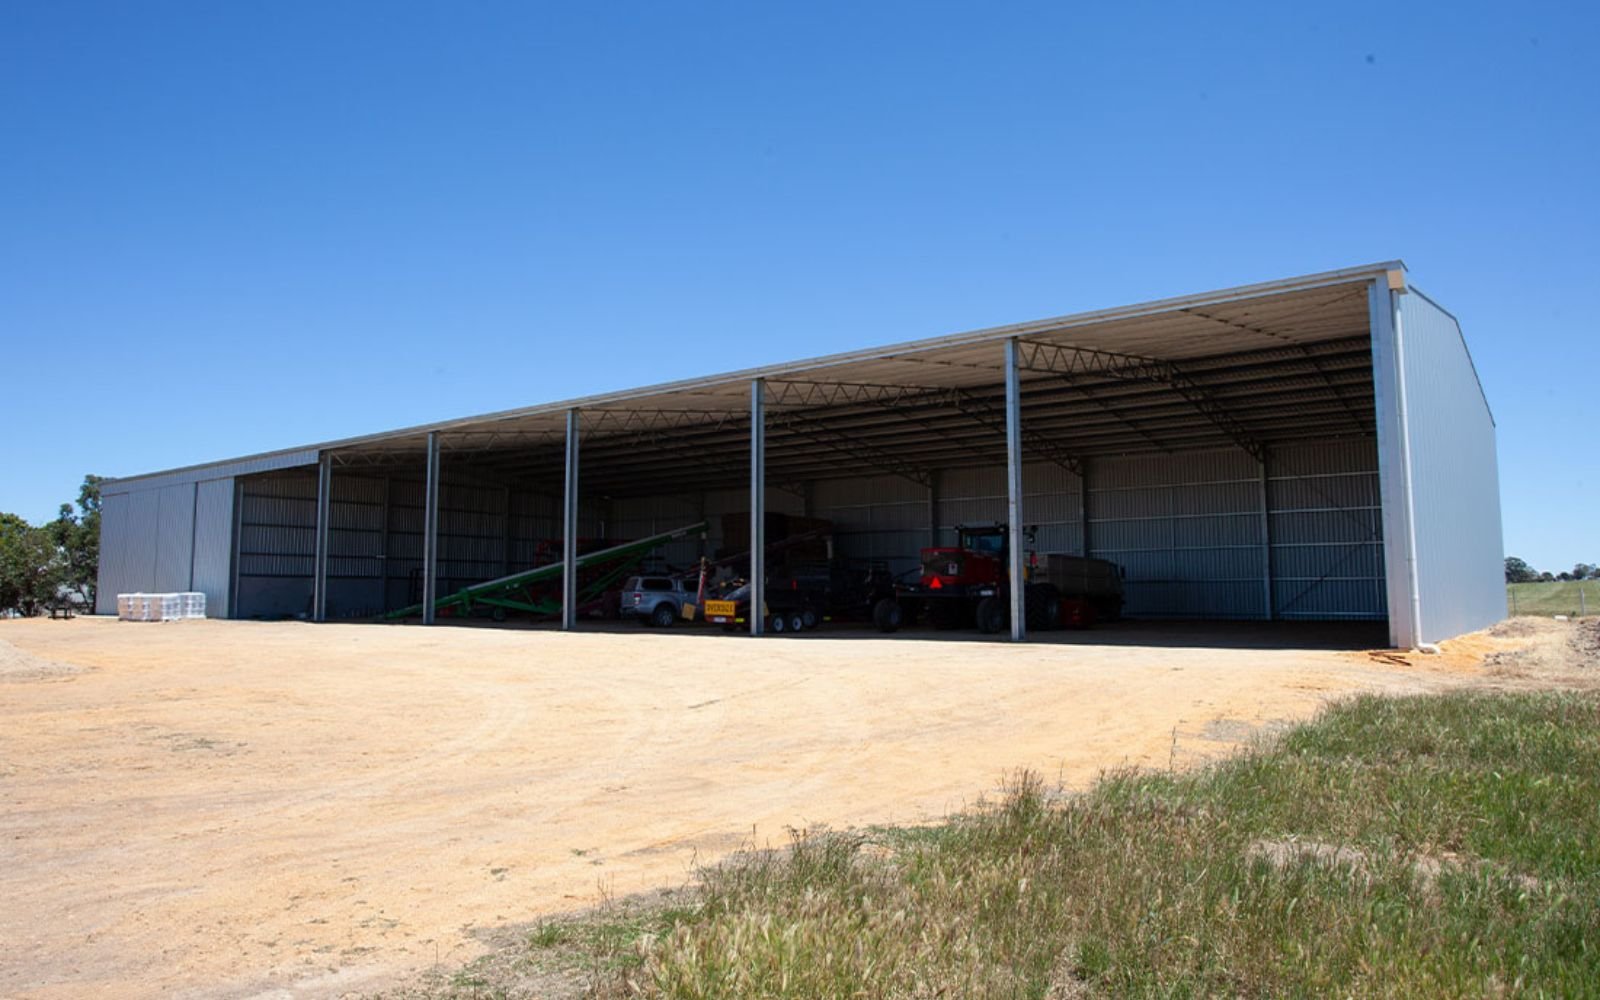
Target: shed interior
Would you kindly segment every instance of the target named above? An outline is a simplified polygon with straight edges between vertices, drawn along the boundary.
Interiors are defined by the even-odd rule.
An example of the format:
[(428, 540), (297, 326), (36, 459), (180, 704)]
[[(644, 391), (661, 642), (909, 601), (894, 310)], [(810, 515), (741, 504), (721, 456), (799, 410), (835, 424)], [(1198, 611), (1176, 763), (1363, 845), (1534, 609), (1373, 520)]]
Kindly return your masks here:
[[(580, 403), (580, 538), (635, 538), (704, 519), (710, 535), (672, 542), (658, 553), (660, 563), (683, 567), (723, 545), (724, 517), (749, 510), (752, 378), (760, 376), (765, 407), (767, 510), (833, 521), (836, 555), (910, 571), (922, 546), (954, 543), (956, 525), (1006, 519), (1005, 340), (1016, 338), (1020, 371), (1025, 525), (1036, 527), (1033, 549), (1106, 558), (1123, 566), (1130, 618), (1383, 620), (1386, 599), (1367, 274), (1311, 287), (1046, 321), (601, 397)], [(566, 402), (325, 446), (331, 457), (328, 617), (365, 618), (419, 599), (427, 438), (435, 430), (441, 445), (438, 594), (560, 558), (566, 411)], [(316, 550), (318, 470), (302, 467), (241, 476), (235, 482), (234, 617), (304, 614), (311, 600)]]

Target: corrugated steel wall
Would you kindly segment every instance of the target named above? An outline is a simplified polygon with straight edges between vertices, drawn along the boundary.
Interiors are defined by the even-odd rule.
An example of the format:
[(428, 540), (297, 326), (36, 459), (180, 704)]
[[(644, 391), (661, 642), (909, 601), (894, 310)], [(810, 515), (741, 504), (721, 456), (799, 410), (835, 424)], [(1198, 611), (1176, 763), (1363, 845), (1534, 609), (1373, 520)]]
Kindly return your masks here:
[(231, 615), (231, 599), (235, 489), (235, 479), (226, 478), (201, 482), (196, 485), (193, 544), (193, 560), (190, 589), (206, 593), (208, 616), (222, 618)]
[(132, 529), (132, 493), (106, 493), (102, 494), (99, 568), (97, 577), (96, 614), (115, 614), (117, 610), (116, 595), (141, 589), (134, 581), (135, 572), (130, 563), (131, 551), (135, 542)]
[(115, 614), (117, 593), (201, 591), (207, 593), (207, 612), (210, 617), (226, 616), (230, 592), (233, 479), (227, 478), (197, 482), (175, 482), (163, 477), (148, 487), (102, 494), (101, 556), (96, 603), (97, 613)]
[(1204, 618), (1266, 618), (1260, 467), (1248, 453), (1236, 449), (1095, 460), (1090, 468), (1088, 496), (1090, 555), (1117, 563), (1125, 570), (1126, 611), (1129, 615)]
[[(1024, 524), (1035, 530), (1035, 551), (1084, 554), (1083, 512), (1087, 506), (1089, 554), (1124, 567), (1129, 615), (1208, 618), (1264, 618), (1268, 616), (1261, 466), (1247, 452), (1235, 449), (1094, 460), (1086, 498), (1079, 477), (1055, 464), (1030, 464), (1024, 467)], [(1279, 618), (1381, 618), (1385, 616), (1382, 554), (1376, 503), (1376, 453), (1371, 440), (1315, 443), (1274, 452), (1265, 486), (1270, 507), (1275, 613)], [(896, 573), (915, 569), (917, 550), (929, 544), (928, 490), (903, 478), (887, 475), (815, 484), (813, 514), (834, 520), (839, 553), (845, 557), (886, 560)], [(1007, 520), (1004, 470), (994, 467), (943, 470), (935, 479), (937, 545), (955, 544), (957, 525)]]
[(1490, 625), (1506, 616), (1504, 562), (1495, 425), (1456, 320), (1416, 290), (1399, 295), (1400, 361), (1405, 405), (1416, 558), (1419, 634), (1422, 641), (1437, 641)]
[[(1241, 449), (1095, 460), (1090, 467), (1087, 496), (1078, 477), (1053, 464), (1032, 463), (1024, 468), (1025, 518), (1038, 552), (1082, 553), (1087, 526), (1089, 554), (1124, 566), (1130, 616), (1257, 618), (1267, 615), (1261, 467)], [(215, 616), (294, 616), (310, 609), (316, 526), (315, 469), (300, 467), (239, 478), (238, 551), (233, 550), (234, 479), (106, 495), (103, 508), (102, 611), (114, 610), (115, 592), (144, 589), (202, 589)], [(1267, 482), (1274, 614), (1288, 618), (1381, 618), (1385, 615), (1384, 571), (1375, 446), (1369, 439), (1280, 448), (1270, 455)], [(915, 569), (918, 550), (932, 542), (952, 544), (958, 524), (1005, 520), (1004, 470), (962, 467), (937, 474), (932, 511), (927, 487), (896, 476), (818, 481), (806, 496), (774, 486), (767, 495), (771, 511), (827, 518), (836, 524), (836, 552), (844, 558), (885, 562), (897, 574)], [(420, 598), (423, 482), (335, 469), (330, 514), (329, 615), (363, 618)], [(559, 557), (560, 512), (557, 496), (449, 480), (441, 487), (441, 593)], [(579, 528), (585, 538), (637, 538), (706, 518), (710, 537), (673, 542), (653, 560), (652, 568), (687, 567), (702, 553), (722, 548), (722, 517), (748, 511), (747, 490), (719, 490), (707, 494), (585, 501)], [(1474, 554), (1478, 564), (1498, 559), (1498, 507), (1494, 508), (1493, 550)], [(1436, 347), (1425, 330), (1416, 335), (1419, 353)], [(1435, 391), (1419, 378), (1415, 392)], [(1437, 611), (1432, 620), (1453, 628)]]
[(906, 572), (918, 565), (916, 556), (919, 549), (930, 544), (930, 497), (927, 487), (898, 476), (882, 475), (870, 478), (819, 481), (813, 486), (810, 514), (833, 522), (836, 555), (843, 559), (886, 563), (892, 573)]
[(291, 617), (309, 612), (315, 554), (317, 480), (315, 470), (301, 468), (241, 477), (237, 563), (236, 617)]
[[(702, 498), (697, 495), (671, 495), (654, 498), (625, 498), (611, 502), (608, 520), (608, 534), (617, 539), (641, 538), (682, 527), (702, 519)], [(642, 568), (650, 572), (687, 568), (695, 564), (701, 555), (712, 551), (706, 541), (698, 536), (675, 541), (661, 548), (644, 563)]]
[[(328, 615), (332, 618), (365, 618), (420, 601), (425, 483), (419, 478), (388, 478), (368, 472), (336, 468), (333, 472), (329, 512)], [(292, 469), (241, 478), (239, 529), (237, 617), (295, 616), (309, 613), (312, 598), (316, 527), (316, 477), (313, 469)], [(559, 558), (560, 500), (556, 497), (479, 483), (453, 480), (447, 471), (440, 490), (440, 595), (518, 570), (546, 564)], [(616, 529), (606, 523), (607, 502), (596, 499), (583, 501), (578, 531), (583, 538), (619, 537)]]
[(1280, 448), (1269, 457), (1269, 488), (1275, 609), (1280, 618), (1383, 618), (1386, 614), (1385, 571), (1376, 443), (1370, 439)]

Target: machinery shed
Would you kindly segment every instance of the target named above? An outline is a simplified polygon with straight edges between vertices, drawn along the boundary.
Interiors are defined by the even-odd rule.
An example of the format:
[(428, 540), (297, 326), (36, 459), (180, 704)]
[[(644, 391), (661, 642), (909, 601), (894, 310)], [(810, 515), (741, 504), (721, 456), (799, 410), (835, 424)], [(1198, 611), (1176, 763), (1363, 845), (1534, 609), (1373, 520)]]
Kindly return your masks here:
[[(419, 601), (433, 622), (433, 598), (532, 567), (561, 564), (562, 625), (579, 628), (576, 560), (586, 540), (642, 539), (701, 522), (705, 528), (661, 540), (654, 559), (683, 567), (707, 552), (742, 543), (752, 554), (751, 582), (760, 600), (767, 535), (785, 518), (829, 522), (837, 555), (914, 573), (921, 547), (952, 544), (958, 525), (1000, 521), (1039, 552), (1091, 556), (1121, 566), (1128, 618), (1386, 620), (1392, 645), (1403, 648), (1483, 627), (1505, 615), (1494, 423), (1456, 319), (1409, 284), (1401, 262), (1384, 263), (495, 413), (104, 483), (99, 612), (114, 611), (117, 592), (203, 590), (214, 617), (372, 618)], [(1015, 584), (1027, 571), (1021, 545), (1012, 546), (1006, 570)], [(1022, 614), (1012, 613), (1010, 637), (1027, 637)]]

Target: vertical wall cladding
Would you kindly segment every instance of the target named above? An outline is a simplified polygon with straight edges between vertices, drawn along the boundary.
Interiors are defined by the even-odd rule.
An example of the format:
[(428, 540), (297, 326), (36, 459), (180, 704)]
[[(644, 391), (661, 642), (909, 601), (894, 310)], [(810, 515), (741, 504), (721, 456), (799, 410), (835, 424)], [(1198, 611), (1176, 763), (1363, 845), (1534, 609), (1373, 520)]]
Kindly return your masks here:
[[(607, 533), (617, 540), (642, 538), (692, 524), (702, 519), (702, 497), (696, 494), (641, 498), (625, 498), (614, 500), (611, 504)], [(705, 539), (698, 535), (670, 542), (652, 554), (642, 567), (651, 572), (687, 569), (695, 564), (702, 554), (709, 554)]]
[[(469, 585), (560, 560), (561, 553), (561, 497), (475, 481), (454, 480), (447, 470), (440, 488), (439, 593), (442, 597)], [(370, 608), (330, 601), (330, 615), (363, 616), (419, 603), (422, 593), (425, 482), (421, 479), (398, 478), (374, 481), (361, 498), (348, 501), (349, 527), (341, 527), (340, 515), (335, 512), (332, 551), (348, 555), (347, 571), (372, 574), (360, 594), (381, 595), (381, 602)], [(606, 502), (595, 499), (580, 501), (579, 534), (584, 540), (617, 534), (605, 521)], [(335, 507), (340, 506), (339, 472), (335, 471)], [(340, 535), (350, 533), (349, 546), (341, 550)], [(330, 584), (330, 599), (337, 594)]]
[(1118, 563), (1125, 571), (1126, 610), (1130, 615), (1205, 618), (1264, 618), (1267, 614), (1264, 589), (1265, 552), (1261, 530), (1260, 467), (1254, 458), (1240, 449), (1094, 460), (1090, 473), (1088, 502), (1091, 555)]
[(447, 478), (441, 485), (439, 516), (439, 595), (446, 595), (469, 585), (505, 575), (509, 497), (503, 488), (450, 482)]
[[(724, 548), (726, 543), (723, 534), (723, 518), (730, 514), (749, 514), (750, 505), (748, 489), (725, 489), (708, 491), (704, 496), (704, 518), (708, 523), (707, 550), (713, 554)], [(791, 489), (778, 486), (769, 482), (766, 491), (766, 507), (769, 513), (781, 513), (790, 515), (805, 516), (806, 504), (803, 496)]]
[[(1030, 463), (1023, 466), (1023, 524), (1035, 531), (1033, 547), (1039, 554), (1054, 553), (1082, 554), (1081, 494), (1082, 484), (1078, 477), (1066, 469), (1051, 463)], [(957, 543), (957, 528), (961, 525), (1008, 521), (1008, 503), (1004, 467), (975, 467), (946, 470), (936, 478), (938, 545), (952, 545)]]
[(1481, 628), (1505, 617), (1504, 559), (1494, 421), (1456, 319), (1414, 289), (1399, 296), (1400, 359), (1409, 461), (1421, 641), (1436, 641)]
[(312, 594), (316, 528), (317, 478), (315, 469), (298, 468), (240, 477), (237, 553), (237, 592), (234, 596), (235, 617), (290, 617), (309, 612)]
[[(106, 614), (116, 613), (116, 594), (133, 592), (176, 592), (200, 590), (207, 594), (209, 617), (222, 617), (227, 613), (232, 542), (232, 479), (202, 482), (180, 482), (106, 495), (102, 498), (101, 556), (97, 588), (96, 612)], [(215, 507), (219, 490), (226, 495), (226, 507), (219, 519)]]
[(331, 618), (359, 618), (375, 616), (385, 609), (383, 580), (385, 569), (384, 522), (387, 482), (382, 478), (355, 473), (335, 468), (331, 478), (329, 503), (328, 588), (327, 614)]
[(916, 568), (918, 550), (930, 544), (930, 493), (926, 486), (899, 476), (881, 475), (877, 477), (818, 481), (812, 487), (811, 516), (833, 521), (835, 553), (841, 559), (885, 564), (892, 573), (898, 574)]
[[(819, 481), (813, 488), (812, 514), (834, 521), (838, 554), (846, 558), (885, 562), (894, 574), (912, 572), (919, 566), (919, 550), (930, 545), (955, 545), (959, 525), (1004, 522), (1008, 516), (1004, 468), (976, 467), (945, 470), (936, 474), (930, 510), (930, 488), (902, 477), (887, 475), (859, 479)], [(1077, 553), (1081, 551), (1080, 482), (1072, 472), (1052, 464), (1024, 465), (1023, 524), (1035, 532), (1030, 547), (1042, 555), (1051, 552)]]
[(1386, 614), (1387, 599), (1376, 440), (1358, 439), (1278, 448), (1268, 456), (1270, 517), (1275, 612), (1279, 617), (1320, 619), (1341, 618), (1382, 619)]
[(196, 483), (194, 512), (193, 557), (190, 589), (206, 594), (208, 617), (222, 618), (232, 615), (231, 597), (235, 486), (235, 480), (230, 477)]
[(135, 579), (137, 572), (131, 560), (135, 542), (132, 518), (132, 493), (107, 493), (102, 496), (100, 552), (97, 580), (96, 614), (115, 614), (117, 610), (116, 595), (146, 589)]
[(164, 487), (155, 491), (158, 495), (156, 546), (156, 558), (153, 589), (157, 592), (180, 592), (189, 590), (192, 573), (195, 501), (195, 483), (184, 483)]

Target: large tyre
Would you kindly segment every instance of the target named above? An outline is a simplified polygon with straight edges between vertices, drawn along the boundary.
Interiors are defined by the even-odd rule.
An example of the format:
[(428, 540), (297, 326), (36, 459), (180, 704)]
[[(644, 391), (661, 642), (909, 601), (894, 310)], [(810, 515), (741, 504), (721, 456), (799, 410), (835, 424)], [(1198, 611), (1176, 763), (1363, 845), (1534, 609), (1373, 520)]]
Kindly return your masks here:
[(981, 599), (976, 608), (976, 618), (978, 630), (984, 634), (995, 634), (1001, 631), (1005, 626), (1009, 610), (1006, 603), (998, 597), (992, 596)]
[(798, 612), (788, 614), (788, 625), (789, 631), (797, 633), (802, 631), (805, 626), (803, 616)]
[(801, 626), (807, 630), (815, 629), (819, 623), (819, 619), (815, 611), (810, 608), (805, 608), (801, 614)]
[(788, 623), (784, 615), (780, 613), (771, 615), (768, 625), (768, 631), (773, 634), (784, 634), (788, 629)]
[(668, 602), (657, 605), (652, 611), (650, 617), (650, 624), (663, 628), (673, 626), (678, 616), (676, 608)]
[(903, 618), (903, 612), (898, 601), (892, 598), (883, 598), (876, 603), (873, 610), (873, 621), (879, 632), (890, 633), (897, 631), (901, 625)]
[(1054, 630), (1060, 626), (1060, 597), (1059, 590), (1051, 584), (1039, 584), (1026, 587), (1025, 593), (1025, 615), (1028, 629), (1038, 631)]

